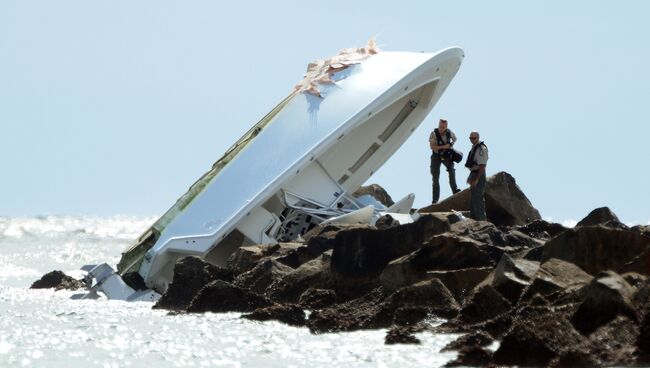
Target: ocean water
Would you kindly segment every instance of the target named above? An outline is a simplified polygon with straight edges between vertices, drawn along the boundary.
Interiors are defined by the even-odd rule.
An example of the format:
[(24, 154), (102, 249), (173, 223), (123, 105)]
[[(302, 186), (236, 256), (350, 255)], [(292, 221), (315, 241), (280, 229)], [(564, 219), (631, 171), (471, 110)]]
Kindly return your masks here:
[(25, 218), (0, 217), (0, 367), (202, 367), (401, 367), (438, 367), (457, 356), (454, 352), (440, 353), (440, 349), (459, 335), (418, 333), (421, 345), (384, 345), (385, 329), (344, 333), (312, 335), (307, 329), (288, 326), (275, 322), (257, 322), (240, 319), (237, 313), (218, 314), (168, 315), (165, 311), (151, 310), (151, 303), (132, 303), (104, 300), (69, 300), (74, 291), (28, 290), (31, 283), (49, 271), (59, 270), (76, 277), (81, 277), (81, 265), (105, 262), (115, 266), (123, 249), (157, 218), (149, 217), (115, 216), (110, 217), (80, 216), (44, 216)]

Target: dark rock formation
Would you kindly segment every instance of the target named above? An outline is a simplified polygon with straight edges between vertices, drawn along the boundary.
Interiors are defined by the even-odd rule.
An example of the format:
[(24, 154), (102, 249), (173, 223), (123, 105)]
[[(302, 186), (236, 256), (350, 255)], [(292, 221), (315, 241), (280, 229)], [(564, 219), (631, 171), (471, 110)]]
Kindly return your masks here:
[(494, 339), (488, 334), (484, 332), (479, 331), (463, 335), (457, 339), (446, 345), (441, 351), (458, 350), (464, 347), (477, 345), (480, 346), (485, 347), (493, 343)]
[(521, 258), (532, 261), (541, 262), (543, 256), (544, 246), (539, 246), (530, 249), (524, 252)]
[[(485, 195), (486, 209), (488, 220), (498, 226), (507, 226), (524, 225), (532, 221), (541, 219), (539, 212), (535, 209), (516, 183), (514, 179), (509, 173), (501, 172), (487, 179)], [(426, 207), (419, 210), (420, 213), (439, 212), (444, 212), (454, 210), (461, 211), (465, 211), (469, 210), (470, 197), (470, 189), (466, 189), (453, 196), (448, 198), (437, 204)]]
[(380, 202), (387, 207), (393, 206), (394, 202), (389, 194), (380, 185), (376, 184), (372, 184), (368, 186), (363, 186), (356, 190), (352, 195), (357, 198), (366, 195), (371, 195)]
[(611, 222), (620, 224), (620, 221), (616, 215), (607, 207), (600, 207), (592, 211), (584, 218), (576, 224), (576, 227), (588, 226), (603, 225)]
[(336, 295), (333, 290), (310, 288), (303, 293), (300, 297), (299, 301), (299, 305), (307, 309), (315, 310), (325, 308), (334, 305), (336, 302)]
[(562, 353), (566, 348), (587, 344), (587, 340), (575, 330), (571, 324), (564, 317), (557, 315), (552, 317), (545, 313), (525, 318), (517, 319), (509, 331), (503, 338), (499, 347), (494, 353), (492, 362), (497, 365), (520, 366), (545, 366)]
[(589, 334), (620, 315), (625, 316), (637, 322), (638, 318), (635, 308), (632, 304), (632, 297), (634, 290), (621, 276), (611, 271), (599, 273), (582, 291), (583, 297), (582, 302), (577, 310), (570, 320), (576, 329), (585, 335)]
[(221, 280), (215, 280), (204, 286), (194, 298), (187, 309), (189, 313), (214, 312), (251, 312), (256, 309), (270, 306), (274, 304), (263, 296), (253, 293)]
[(639, 328), (639, 335), (636, 343), (639, 355), (638, 362), (646, 365), (650, 365), (650, 302), (646, 302), (646, 303), (641, 309), (641, 322)]
[(496, 317), (507, 312), (512, 308), (512, 304), (503, 296), (490, 285), (483, 285), (477, 287), (464, 305), (458, 318), (462, 322), (468, 324), (473, 324), (485, 321)]
[(458, 312), (458, 306), (450, 293), (439, 280), (426, 281), (401, 289), (387, 297), (385, 292), (380, 288), (375, 289), (362, 297), (327, 308), (315, 311), (309, 316), (308, 325), (311, 331), (315, 333), (359, 330), (360, 329), (385, 328), (395, 323), (399, 325), (415, 325), (430, 314), (446, 318), (454, 317)]
[(480, 285), (489, 284), (497, 291), (512, 303), (516, 304), (525, 288), (529, 286), (532, 280), (536, 274), (540, 263), (523, 259), (512, 259), (509, 255), (504, 254), (494, 270)]
[(549, 239), (558, 235), (567, 229), (567, 228), (560, 224), (555, 223), (551, 223), (544, 220), (535, 220), (525, 225), (516, 227), (516, 229), (525, 234), (534, 238), (539, 239), (545, 240)]
[(141, 275), (137, 272), (129, 272), (121, 276), (123, 280), (128, 286), (137, 291), (147, 289), (147, 287)]
[(288, 274), (278, 281), (272, 284), (267, 288), (266, 295), (273, 300), (279, 302), (297, 303), (302, 294), (309, 288), (332, 289), (333, 286), (330, 274), (331, 250), (322, 254), (321, 256), (302, 265)]
[[(421, 305), (406, 305), (408, 306), (399, 307), (394, 311), (393, 320), (394, 325), (399, 326), (410, 326), (415, 325), (421, 322), (429, 316), (431, 309), (425, 306)], [(444, 312), (446, 314), (457, 313), (456, 311), (452, 312)]]
[(475, 287), (489, 275), (493, 269), (492, 267), (481, 267), (477, 268), (469, 268), (453, 270), (433, 271), (427, 271), (427, 277), (431, 279), (436, 278), (442, 281), (442, 282), (452, 294), (458, 303), (463, 303)]
[(512, 248), (514, 249), (535, 247), (543, 245), (542, 241), (531, 237), (515, 229), (509, 229), (503, 228), (503, 231), (490, 222), (484, 221), (477, 221), (469, 219), (455, 223), (451, 226), (451, 233), (466, 237), (487, 244), (495, 246)]
[(398, 226), (400, 225), (399, 221), (395, 220), (393, 217), (388, 214), (385, 215), (380, 217), (375, 223), (375, 227), (378, 229), (386, 229)]
[(34, 289), (55, 288), (55, 290), (60, 290), (64, 289), (71, 290), (76, 290), (81, 289), (85, 287), (84, 283), (71, 277), (66, 275), (62, 271), (56, 270), (44, 275), (38, 280), (33, 283), (30, 287), (30, 289)]
[(549, 363), (548, 367), (555, 368), (593, 368), (602, 366), (595, 357), (592, 356), (591, 353), (585, 350), (575, 349), (569, 349), (562, 352)]
[(239, 247), (230, 257), (227, 262), (228, 268), (230, 270), (236, 275), (249, 271), (257, 265), (262, 259), (273, 256), (280, 257), (303, 245), (302, 243), (275, 243), (273, 244), (262, 244)]
[(421, 342), (418, 338), (413, 335), (413, 329), (409, 327), (405, 326), (395, 326), (389, 330), (385, 338), (385, 344), (389, 345), (394, 344), (420, 344)]
[(315, 311), (310, 314), (307, 324), (312, 333), (317, 333), (347, 331), (363, 329), (382, 328), (387, 328), (392, 324), (393, 316), (387, 313), (382, 313), (383, 302), (386, 296), (384, 292), (378, 287), (362, 297), (324, 309)]
[(492, 356), (492, 352), (478, 345), (469, 345), (463, 347), (459, 350), (457, 358), (447, 363), (444, 367), (481, 367), (488, 366), (491, 360)]
[(580, 287), (591, 281), (592, 276), (588, 274), (578, 267), (570, 263), (552, 258), (541, 265), (530, 286), (524, 291), (523, 300), (527, 300), (538, 294), (542, 296), (547, 296), (571, 287)]
[(174, 279), (166, 291), (154, 306), (155, 309), (183, 310), (187, 308), (192, 300), (205, 285), (212, 281), (217, 280), (232, 281), (232, 274), (230, 271), (208, 263), (197, 257), (184, 257), (177, 261), (174, 268)]
[(471, 239), (454, 235), (445, 234), (434, 236), (417, 250), (407, 255), (390, 262), (383, 270), (380, 276), (380, 283), (390, 291), (431, 277), (427, 272), (433, 270), (449, 270), (484, 267), (494, 265), (502, 255), (502, 251), (495, 247), (483, 244)]
[(392, 260), (412, 252), (419, 248), (421, 244), (432, 236), (449, 230), (449, 223), (435, 216), (425, 215), (413, 223), (382, 230), (362, 229), (347, 230), (339, 232), (335, 239), (335, 245), (331, 265), (331, 271), (337, 295), (344, 298), (351, 298), (363, 294), (379, 285), (379, 277), (385, 266)]
[(436, 316), (444, 318), (451, 318), (456, 316), (460, 308), (454, 298), (449, 291), (440, 280), (436, 279), (425, 281), (400, 289), (388, 297), (383, 310), (393, 315), (398, 308), (409, 307), (423, 307), (430, 313)]
[(542, 260), (543, 262), (553, 258), (561, 259), (574, 264), (581, 268), (586, 272), (594, 275), (601, 271), (610, 270), (617, 271), (644, 251), (650, 246), (650, 238), (630, 230), (608, 228), (601, 226), (586, 226), (567, 230), (545, 244)]
[[(650, 246), (647, 249), (621, 267), (619, 271), (621, 274), (633, 272), (644, 275), (650, 276)], [(647, 236), (650, 237), (650, 234)]]
[(639, 336), (639, 328), (637, 323), (626, 317), (620, 316), (602, 326), (589, 335), (589, 347), (590, 355), (603, 366), (630, 366), (634, 365), (636, 350), (637, 337)]
[(288, 304), (284, 305), (275, 305), (257, 309), (251, 313), (242, 315), (241, 318), (260, 321), (276, 320), (293, 326), (304, 326), (306, 321), (304, 311), (299, 306)]
[(268, 287), (273, 283), (278, 281), (290, 273), (294, 271), (294, 269), (279, 262), (274, 259), (266, 259), (257, 264), (254, 268), (237, 276), (232, 284), (234, 284), (242, 288), (248, 289), (254, 293), (263, 294)]

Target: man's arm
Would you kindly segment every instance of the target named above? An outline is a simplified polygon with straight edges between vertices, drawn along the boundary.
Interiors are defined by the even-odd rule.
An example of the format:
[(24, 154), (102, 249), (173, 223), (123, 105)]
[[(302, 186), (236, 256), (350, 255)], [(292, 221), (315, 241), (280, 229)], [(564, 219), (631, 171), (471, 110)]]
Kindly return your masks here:
[(481, 164), (476, 172), (477, 172), (476, 178), (471, 182), (469, 183), (471, 187), (473, 187), (477, 185), (480, 177), (482, 176), (485, 171), (486, 166), (485, 164)]

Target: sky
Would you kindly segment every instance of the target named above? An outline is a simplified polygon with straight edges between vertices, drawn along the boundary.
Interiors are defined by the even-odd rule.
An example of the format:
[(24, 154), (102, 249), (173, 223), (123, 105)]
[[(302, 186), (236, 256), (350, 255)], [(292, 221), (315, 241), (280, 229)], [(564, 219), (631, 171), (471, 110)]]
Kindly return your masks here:
[[(491, 151), (487, 175), (508, 171), (544, 218), (558, 222), (579, 220), (596, 207), (607, 206), (628, 224), (650, 224), (650, 179), (648, 138), (650, 134), (650, 1), (415, 1), (239, 2), (195, 1), (90, 1), (0, 0), (0, 216), (27, 216), (53, 214), (133, 215), (160, 215), (243, 134), (290, 92), (310, 61), (335, 55), (341, 48), (361, 46), (374, 36), (382, 50), (435, 52), (454, 45), (464, 49), (466, 57), (457, 75), (429, 116), (400, 149), (368, 182), (382, 184), (395, 199), (415, 192), (417, 207), (430, 203), (430, 187), (428, 134), (442, 116), (459, 138), (457, 148), (468, 153), (470, 130), (478, 130)], [(444, 170), (441, 176), (442, 198), (450, 194)], [(458, 166), (457, 181), (464, 183), (467, 171)]]

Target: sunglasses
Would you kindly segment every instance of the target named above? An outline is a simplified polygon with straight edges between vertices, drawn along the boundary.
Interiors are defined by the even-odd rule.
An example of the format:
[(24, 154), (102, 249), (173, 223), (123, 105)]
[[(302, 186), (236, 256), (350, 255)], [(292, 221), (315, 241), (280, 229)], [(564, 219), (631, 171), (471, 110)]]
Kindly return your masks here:
[(469, 137), (470, 140), (474, 140), (479, 138), (478, 137)]

